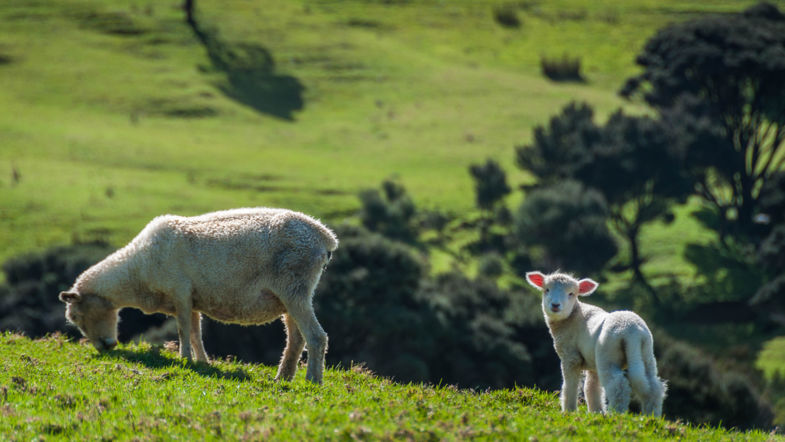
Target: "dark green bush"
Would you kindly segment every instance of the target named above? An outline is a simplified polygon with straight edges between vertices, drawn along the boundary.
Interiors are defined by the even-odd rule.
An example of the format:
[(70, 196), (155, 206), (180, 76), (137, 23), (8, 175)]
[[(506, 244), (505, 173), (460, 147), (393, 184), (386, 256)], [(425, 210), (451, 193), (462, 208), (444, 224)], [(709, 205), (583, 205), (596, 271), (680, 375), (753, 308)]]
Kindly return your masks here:
[(511, 4), (507, 4), (494, 7), (493, 12), (494, 20), (501, 26), (509, 28), (519, 28), (522, 23), (518, 15), (516, 6)]
[(719, 370), (709, 358), (696, 349), (667, 337), (662, 333), (655, 333), (655, 346), (660, 376), (668, 381), (668, 390), (664, 406), (664, 414), (670, 418), (679, 418), (698, 424), (703, 423), (741, 429), (759, 428), (766, 429), (771, 426), (773, 415), (771, 407), (759, 394), (746, 377), (736, 373)]
[(581, 72), (581, 59), (578, 57), (572, 57), (565, 54), (560, 57), (553, 57), (541, 56), (540, 62), (542, 73), (551, 80), (559, 82), (565, 82), (569, 81), (578, 82), (586, 81)]
[(373, 232), (379, 233), (389, 238), (409, 243), (414, 243), (418, 235), (415, 217), (417, 213), (417, 209), (403, 186), (394, 180), (385, 180), (382, 184), (381, 192), (376, 189), (367, 189), (361, 192), (359, 196), (361, 202), (360, 217), (363, 226)]

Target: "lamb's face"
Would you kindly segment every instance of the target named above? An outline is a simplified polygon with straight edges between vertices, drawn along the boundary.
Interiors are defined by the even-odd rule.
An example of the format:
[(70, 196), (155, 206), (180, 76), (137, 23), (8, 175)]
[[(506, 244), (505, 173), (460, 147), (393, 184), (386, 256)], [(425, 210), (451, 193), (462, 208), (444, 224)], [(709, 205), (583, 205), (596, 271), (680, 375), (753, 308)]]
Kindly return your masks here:
[(117, 333), (118, 311), (108, 301), (95, 295), (83, 295), (73, 292), (63, 292), (59, 295), (60, 300), (66, 303), (66, 317), (68, 321), (78, 327), (84, 336), (88, 338), (95, 348), (99, 351), (105, 351), (114, 348), (117, 344)]
[(569, 317), (578, 301), (578, 296), (586, 296), (592, 293), (597, 288), (598, 284), (590, 279), (583, 279), (579, 281), (567, 275), (559, 273), (555, 273), (547, 276), (539, 272), (528, 272), (526, 276), (527, 281), (542, 292), (542, 309), (547, 319), (552, 322), (564, 320)]
[(544, 314), (552, 321), (557, 321), (565, 319), (570, 316), (578, 299), (578, 281), (571, 279), (560, 279), (554, 280), (546, 277), (542, 291), (542, 306)]

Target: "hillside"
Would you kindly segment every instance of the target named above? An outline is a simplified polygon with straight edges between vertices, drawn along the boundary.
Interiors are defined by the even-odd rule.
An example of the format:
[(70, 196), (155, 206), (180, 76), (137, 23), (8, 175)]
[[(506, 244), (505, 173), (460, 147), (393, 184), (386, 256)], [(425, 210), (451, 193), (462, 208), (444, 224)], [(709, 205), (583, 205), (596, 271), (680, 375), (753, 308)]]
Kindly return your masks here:
[[(462, 213), (473, 207), (468, 165), (492, 156), (502, 162), (516, 185), (527, 178), (513, 167), (513, 146), (528, 142), (533, 126), (544, 122), (569, 100), (588, 100), (602, 115), (624, 104), (614, 93), (635, 68), (633, 58), (643, 43), (659, 26), (703, 12), (739, 10), (743, 3), (726, 1), (697, 5), (687, 1), (516, 2), (522, 26), (511, 30), (493, 21), (494, 1), (411, 2), (242, 0), (197, 1), (197, 19), (215, 43), (207, 48), (185, 23), (179, 0), (40, 0), (5, 0), (0, 5), (0, 237), (0, 260), (54, 244), (100, 239), (119, 245), (126, 242), (151, 218), (165, 212), (187, 214), (248, 205), (283, 206), (308, 212), (334, 223), (357, 208), (356, 192), (397, 175), (421, 206)], [(672, 235), (701, 237), (687, 212), (663, 233), (657, 229), (644, 239), (657, 246), (654, 269), (678, 268), (679, 245), (662, 239)], [(545, 80), (539, 72), (539, 56), (581, 55), (587, 82), (558, 84)]]
[(37, 437), (76, 440), (111, 439), (127, 440), (176, 439), (237, 439), (316, 440), (441, 439), (622, 440), (681, 438), (689, 440), (770, 440), (774, 437), (760, 432), (741, 433), (712, 428), (702, 428), (636, 415), (606, 417), (586, 414), (562, 415), (555, 395), (525, 388), (487, 392), (460, 390), (448, 386), (404, 385), (376, 377), (360, 368), (327, 370), (323, 387), (308, 384), (301, 369), (294, 383), (273, 383), (274, 367), (217, 360), (210, 365), (186, 364), (169, 351), (146, 344), (127, 345), (100, 357), (90, 346), (68, 342), (58, 335), (35, 341), (8, 332), (0, 336), (0, 359), (5, 365), (0, 377), (0, 434), (13, 440), (30, 440)]

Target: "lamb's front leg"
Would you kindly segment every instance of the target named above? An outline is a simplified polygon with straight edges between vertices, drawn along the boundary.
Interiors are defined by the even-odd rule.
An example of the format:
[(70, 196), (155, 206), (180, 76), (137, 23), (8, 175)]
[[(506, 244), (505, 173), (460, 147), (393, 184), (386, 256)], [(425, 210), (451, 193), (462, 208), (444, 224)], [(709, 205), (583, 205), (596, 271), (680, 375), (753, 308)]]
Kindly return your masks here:
[(563, 381), (561, 395), (561, 399), (562, 411), (575, 411), (577, 408), (577, 402), (581, 371), (579, 366), (562, 361), (561, 368), (563, 377)]

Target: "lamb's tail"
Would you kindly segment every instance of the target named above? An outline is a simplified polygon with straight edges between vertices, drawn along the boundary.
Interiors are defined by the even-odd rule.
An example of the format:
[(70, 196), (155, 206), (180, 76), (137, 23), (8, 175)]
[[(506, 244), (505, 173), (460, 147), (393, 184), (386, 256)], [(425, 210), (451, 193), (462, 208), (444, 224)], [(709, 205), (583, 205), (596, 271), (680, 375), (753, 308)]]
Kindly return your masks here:
[(656, 361), (653, 352), (653, 341), (650, 334), (645, 334), (640, 338), (630, 338), (625, 340), (625, 346), (628, 368), (628, 378), (635, 394), (641, 399), (644, 413), (660, 416), (662, 412), (662, 406), (667, 386), (658, 376)]
[(629, 336), (624, 340), (625, 346), (625, 351), (627, 359), (627, 375), (633, 390), (639, 397), (647, 397), (651, 389), (647, 367), (643, 357), (643, 346), (646, 344), (645, 339), (641, 339), (637, 336)]

